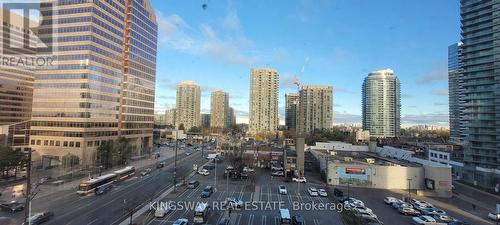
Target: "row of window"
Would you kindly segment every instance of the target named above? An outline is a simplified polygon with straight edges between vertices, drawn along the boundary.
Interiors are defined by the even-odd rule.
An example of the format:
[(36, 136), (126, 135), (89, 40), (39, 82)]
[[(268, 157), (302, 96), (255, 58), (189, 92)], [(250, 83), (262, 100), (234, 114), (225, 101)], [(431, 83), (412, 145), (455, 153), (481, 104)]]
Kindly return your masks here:
[(116, 88), (99, 85), (92, 83), (38, 83), (34, 84), (34, 89), (47, 89), (45, 88), (52, 89), (87, 89), (114, 94), (119, 94), (120, 90)]
[[(47, 140), (41, 140), (31, 139), (31, 145), (46, 146), (61, 146), (61, 141)], [(62, 141), (62, 146), (65, 147), (74, 147), (79, 148), (81, 147), (81, 143), (77, 141)]]
[(116, 114), (97, 113), (85, 112), (66, 113), (60, 112), (34, 112), (32, 113), (33, 117), (41, 117), (70, 118), (92, 118), (111, 119), (118, 119), (118, 115)]
[(118, 127), (118, 123), (100, 122), (71, 122), (51, 121), (32, 121), (31, 124), (32, 127), (40, 126), (53, 127), (68, 127), (87, 128), (114, 128)]
[(73, 137), (85, 138), (98, 137), (118, 136), (118, 132), (117, 130), (109, 131), (101, 131), (81, 132), (60, 131), (55, 131), (35, 130), (31, 130), (30, 135), (31, 133), (31, 137), (36, 136), (42, 136)]
[(114, 85), (120, 85), (121, 82), (117, 80), (104, 77), (92, 74), (84, 73), (80, 73), (78, 74), (37, 74), (36, 73), (35, 78), (39, 80), (51, 80), (72, 79), (88, 79), (94, 81), (96, 81), (106, 83)]
[(83, 102), (37, 102), (33, 103), (33, 108), (83, 108), (92, 109), (111, 110), (119, 110), (119, 106), (116, 106), (108, 104), (93, 103)]

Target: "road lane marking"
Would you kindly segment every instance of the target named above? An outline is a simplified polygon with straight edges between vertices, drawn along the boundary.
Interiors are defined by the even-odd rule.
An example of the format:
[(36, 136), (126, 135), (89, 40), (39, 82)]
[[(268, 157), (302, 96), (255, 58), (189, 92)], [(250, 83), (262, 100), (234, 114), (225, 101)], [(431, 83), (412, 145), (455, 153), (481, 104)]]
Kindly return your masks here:
[(320, 225), (319, 221), (316, 219), (313, 220), (315, 225)]
[(90, 222), (86, 224), (89, 225), (97, 221), (98, 219), (97, 218), (93, 220)]
[(254, 216), (252, 213), (249, 217), (249, 219), (247, 225), (253, 225)]

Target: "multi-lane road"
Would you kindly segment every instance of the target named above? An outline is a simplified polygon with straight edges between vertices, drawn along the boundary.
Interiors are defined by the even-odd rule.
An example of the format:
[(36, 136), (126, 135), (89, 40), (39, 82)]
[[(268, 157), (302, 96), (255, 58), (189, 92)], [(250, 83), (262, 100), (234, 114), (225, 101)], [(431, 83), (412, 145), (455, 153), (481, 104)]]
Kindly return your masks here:
[[(306, 191), (308, 187), (315, 187), (320, 188), (324, 186), (321, 182), (312, 180), (306, 184), (290, 183), (283, 182), (283, 178), (270, 176), (270, 170), (258, 169), (253, 179), (235, 181), (223, 179), (224, 164), (218, 164), (216, 192), (209, 198), (201, 198), (201, 192), (206, 185), (215, 186), (214, 173), (212, 169), (210, 176), (197, 175), (192, 178), (200, 181), (200, 185), (194, 189), (183, 189), (176, 195), (169, 196), (161, 201), (166, 202), (175, 206), (164, 218), (154, 218), (152, 212), (147, 219), (149, 225), (162, 225), (171, 224), (176, 220), (182, 218), (188, 219), (192, 223), (194, 215), (193, 208), (187, 209), (178, 206), (194, 206), (199, 202), (207, 202), (213, 208), (209, 213), (207, 224), (216, 224), (223, 217), (229, 217), (224, 208), (219, 207), (227, 197), (233, 197), (242, 200), (245, 205), (239, 210), (232, 211), (231, 217), (235, 224), (250, 225), (278, 225), (280, 217), (279, 208), (286, 208), (290, 210), (291, 215), (299, 215), (303, 216), (305, 220), (305, 224), (316, 225), (332, 225), (343, 224), (337, 211), (333, 208), (320, 208), (320, 205), (334, 207), (335, 203), (328, 198), (322, 197), (310, 197)], [(288, 195), (282, 195), (278, 193), (278, 185), (285, 185), (288, 191)]]
[[(174, 157), (162, 160), (166, 162), (164, 168), (156, 169), (156, 161), (149, 166), (152, 170), (151, 174), (143, 177), (140, 174), (141, 170), (137, 171), (135, 176), (114, 186), (111, 191), (103, 195), (97, 196), (80, 196), (76, 194), (76, 188), (67, 190), (56, 191), (33, 200), (32, 207), (32, 212), (35, 213), (49, 210), (54, 213), (55, 217), (45, 224), (52, 225), (107, 225), (118, 224), (128, 217), (131, 207), (136, 209), (143, 205), (148, 204), (150, 200), (162, 193), (173, 185)], [(201, 157), (201, 152), (193, 150), (191, 155), (184, 154), (183, 151), (179, 151), (177, 165), (177, 177), (178, 182), (182, 182), (183, 178), (192, 172), (193, 164), (201, 165), (208, 161)], [(15, 217), (23, 217), (18, 215)]]

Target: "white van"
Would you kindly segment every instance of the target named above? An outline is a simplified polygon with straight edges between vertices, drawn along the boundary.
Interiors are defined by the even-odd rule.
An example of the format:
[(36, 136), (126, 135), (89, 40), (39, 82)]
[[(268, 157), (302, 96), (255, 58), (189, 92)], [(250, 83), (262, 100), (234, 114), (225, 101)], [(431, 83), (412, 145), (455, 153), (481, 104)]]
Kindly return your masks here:
[(154, 216), (158, 218), (162, 218), (166, 215), (166, 211), (160, 207), (156, 209), (155, 214)]
[(291, 224), (291, 218), (290, 214), (289, 209), (280, 209), (280, 224)]

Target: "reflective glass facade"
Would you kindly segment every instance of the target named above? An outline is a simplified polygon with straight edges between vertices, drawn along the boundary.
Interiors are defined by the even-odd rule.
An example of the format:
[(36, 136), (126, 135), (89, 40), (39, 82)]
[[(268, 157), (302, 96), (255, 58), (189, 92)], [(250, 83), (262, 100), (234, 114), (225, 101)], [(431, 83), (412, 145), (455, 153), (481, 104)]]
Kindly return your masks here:
[(500, 47), (500, 40), (498, 36), (500, 29), (497, 24), (500, 13), (500, 0), (461, 0), (462, 53), (463, 103), (463, 119), (466, 135), (464, 153), (464, 178), (471, 182), (476, 182), (480, 185), (490, 188), (500, 184), (500, 71), (499, 67)]
[(376, 71), (369, 74), (365, 79), (362, 88), (362, 120), (363, 130), (369, 130), (371, 136), (388, 138), (395, 137), (399, 137), (400, 131), (400, 109), (401, 105), (400, 100), (400, 84), (399, 80), (391, 69), (386, 69), (384, 70)]
[(104, 142), (122, 135), (132, 139), (138, 155), (142, 149), (149, 149), (152, 145), (152, 135), (153, 119), (157, 29), (156, 20), (148, 1), (136, 0), (100, 0), (96, 1), (76, 0), (48, 0), (41, 4), (43, 22), (39, 31), (39, 36), (53, 47), (51, 54), (55, 55), (54, 68), (46, 68), (36, 71), (34, 89), (33, 122), (30, 141), (38, 156), (52, 159), (51, 164), (58, 164), (61, 157), (70, 154), (78, 156), (84, 165), (93, 165), (95, 161), (95, 149)]

